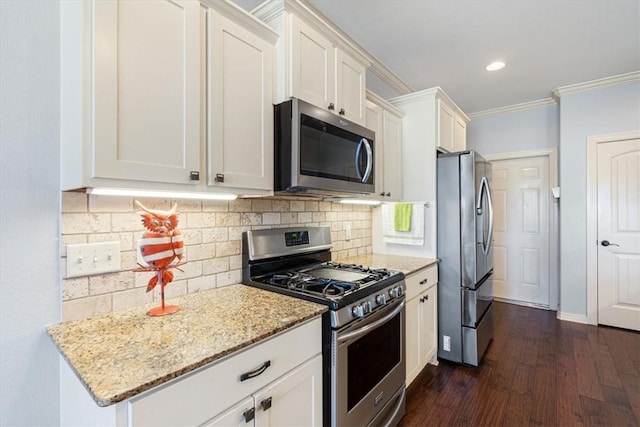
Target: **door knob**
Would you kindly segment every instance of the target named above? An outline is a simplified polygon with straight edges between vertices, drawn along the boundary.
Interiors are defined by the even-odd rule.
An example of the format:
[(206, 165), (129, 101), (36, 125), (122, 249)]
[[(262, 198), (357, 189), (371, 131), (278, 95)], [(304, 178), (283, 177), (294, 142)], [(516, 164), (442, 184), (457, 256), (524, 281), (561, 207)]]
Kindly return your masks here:
[(603, 240), (601, 243), (601, 245), (605, 247), (610, 246), (614, 246), (619, 247), (619, 245), (614, 243), (611, 243), (607, 240)]

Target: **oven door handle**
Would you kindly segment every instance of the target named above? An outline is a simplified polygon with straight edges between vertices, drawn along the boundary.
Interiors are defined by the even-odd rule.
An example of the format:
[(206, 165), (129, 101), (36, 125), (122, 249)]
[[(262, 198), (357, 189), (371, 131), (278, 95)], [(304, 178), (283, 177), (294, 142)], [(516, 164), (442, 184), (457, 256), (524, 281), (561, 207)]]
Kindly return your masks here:
[(382, 318), (375, 321), (350, 332), (338, 336), (337, 341), (341, 343), (348, 340), (359, 337), (378, 327), (382, 325), (388, 321), (396, 315), (404, 308), (405, 304), (405, 300), (401, 300), (403, 301), (390, 313), (386, 315)]

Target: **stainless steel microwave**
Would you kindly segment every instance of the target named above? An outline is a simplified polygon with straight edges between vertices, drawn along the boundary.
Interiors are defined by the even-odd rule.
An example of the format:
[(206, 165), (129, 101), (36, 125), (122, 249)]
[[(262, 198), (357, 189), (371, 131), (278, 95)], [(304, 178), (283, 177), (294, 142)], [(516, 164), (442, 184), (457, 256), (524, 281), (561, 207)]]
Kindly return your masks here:
[(374, 192), (375, 162), (375, 133), (370, 130), (331, 112), (295, 98), (275, 106), (274, 116), (275, 122), (274, 191), (278, 193), (323, 195), (358, 194), (366, 194)]

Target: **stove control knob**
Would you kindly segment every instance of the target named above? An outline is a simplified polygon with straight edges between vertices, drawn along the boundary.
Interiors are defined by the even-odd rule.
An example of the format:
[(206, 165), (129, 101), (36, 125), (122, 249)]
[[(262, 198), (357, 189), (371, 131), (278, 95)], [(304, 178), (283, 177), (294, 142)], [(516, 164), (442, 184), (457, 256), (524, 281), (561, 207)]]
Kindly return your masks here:
[(398, 287), (394, 287), (394, 288), (389, 289), (389, 296), (392, 298), (397, 298), (399, 295)]
[(382, 305), (386, 304), (386, 297), (384, 294), (380, 294), (376, 296), (375, 299), (378, 305)]
[(399, 284), (396, 288), (398, 289), (398, 294), (399, 296), (403, 296), (405, 293), (405, 292), (404, 288), (400, 285)]
[(364, 316), (364, 309), (362, 305), (357, 305), (352, 307), (352, 312), (353, 316), (358, 318)]
[(372, 310), (372, 306), (370, 301), (366, 301), (362, 303), (363, 310), (365, 314), (368, 313), (370, 313)]

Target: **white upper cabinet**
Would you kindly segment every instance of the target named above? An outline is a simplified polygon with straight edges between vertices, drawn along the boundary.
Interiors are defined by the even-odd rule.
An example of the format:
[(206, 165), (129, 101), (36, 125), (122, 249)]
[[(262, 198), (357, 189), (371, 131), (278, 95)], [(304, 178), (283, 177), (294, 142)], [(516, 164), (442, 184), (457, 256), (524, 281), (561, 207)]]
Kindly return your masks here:
[(331, 109), (335, 109), (335, 48), (329, 40), (304, 22), (294, 16), (292, 20), (291, 53), (292, 86), (290, 96), (294, 96), (320, 107)]
[(197, 182), (189, 180), (191, 171), (199, 172), (199, 117), (200, 101), (199, 4), (195, 2), (159, 0), (142, 2), (121, 0), (108, 2), (94, 1), (93, 32), (93, 99), (94, 115), (91, 147), (94, 151), (92, 166), (88, 172), (89, 178), (108, 178), (185, 184)]
[(366, 115), (366, 127), (376, 132), (375, 141), (375, 194), (367, 198), (385, 201), (398, 201), (402, 199), (402, 113), (396, 108), (371, 92), (367, 92)]
[(263, 20), (280, 34), (276, 49), (275, 103), (280, 103), (292, 97), (299, 98), (365, 126), (366, 70), (372, 63), (364, 52), (355, 48), (353, 43), (346, 43), (348, 37), (324, 18), (319, 17), (309, 5), (292, 0), (273, 0), (262, 4), (252, 13)]
[(437, 96), (438, 110), (437, 147), (440, 151), (451, 152), (463, 151), (466, 150), (466, 126), (468, 119), (456, 105), (441, 92)]
[(207, 184), (211, 186), (254, 189), (259, 190), (273, 190), (273, 108), (272, 101), (273, 57), (274, 44), (227, 17), (213, 10), (208, 10), (208, 45), (207, 83), (209, 101), (207, 143), (208, 163)]
[[(231, 3), (205, 0), (153, 0), (139, 1), (129, 0), (61, 2), (61, 86), (63, 95), (61, 110), (61, 186), (63, 190), (91, 187), (128, 188), (249, 194), (272, 194), (273, 109), (272, 105), (273, 55), (277, 34), (264, 24)], [(217, 174), (224, 174), (224, 183), (215, 181)]]
[(336, 106), (336, 111), (347, 119), (360, 124), (364, 124), (366, 120), (366, 109), (365, 105), (366, 93), (366, 67), (349, 55), (338, 49), (336, 52), (336, 88), (335, 92)]

